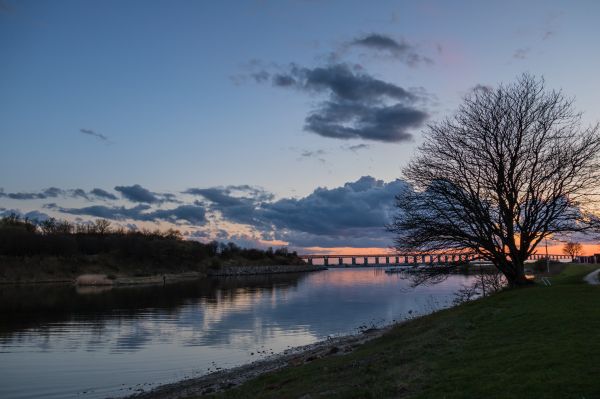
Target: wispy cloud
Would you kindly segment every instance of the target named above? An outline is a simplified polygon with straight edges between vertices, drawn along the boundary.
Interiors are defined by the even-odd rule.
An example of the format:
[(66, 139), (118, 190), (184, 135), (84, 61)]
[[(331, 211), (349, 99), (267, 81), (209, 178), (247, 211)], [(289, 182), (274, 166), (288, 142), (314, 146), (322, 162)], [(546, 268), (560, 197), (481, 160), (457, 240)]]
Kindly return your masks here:
[(426, 65), (434, 64), (434, 61), (430, 58), (419, 53), (416, 46), (403, 39), (397, 40), (387, 35), (376, 33), (372, 33), (357, 38), (351, 41), (348, 45), (361, 47), (380, 53), (386, 54), (391, 57), (404, 63), (409, 66), (414, 67), (424, 64)]
[(101, 133), (99, 133), (91, 129), (80, 128), (79, 131), (80, 133), (94, 137), (97, 139), (106, 143), (110, 143), (110, 139), (105, 135)]
[(370, 148), (370, 145), (366, 144), (362, 143), (364, 144), (359, 144), (347, 146), (342, 146), (341, 148), (344, 150), (355, 152), (355, 153), (361, 150), (365, 149), (365, 150)]
[(326, 163), (327, 162), (325, 158), (324, 157), (327, 153), (326, 151), (322, 149), (317, 149), (319, 150), (302, 150), (300, 154), (300, 159), (298, 160), (305, 159), (315, 159), (322, 163)]
[(202, 205), (196, 204), (192, 204), (182, 205), (172, 209), (158, 209), (152, 210), (149, 205), (142, 204), (129, 208), (121, 206), (113, 206), (96, 205), (80, 208), (66, 208), (60, 207), (55, 204), (47, 204), (46, 208), (63, 213), (75, 215), (82, 215), (115, 220), (125, 220), (129, 219), (137, 221), (144, 221), (151, 222), (164, 221), (176, 224), (182, 221), (195, 225), (202, 225), (206, 223), (205, 213), (205, 209)]
[(523, 60), (527, 59), (531, 51), (531, 49), (529, 48), (520, 48), (516, 50), (515, 51), (512, 56), (514, 59)]

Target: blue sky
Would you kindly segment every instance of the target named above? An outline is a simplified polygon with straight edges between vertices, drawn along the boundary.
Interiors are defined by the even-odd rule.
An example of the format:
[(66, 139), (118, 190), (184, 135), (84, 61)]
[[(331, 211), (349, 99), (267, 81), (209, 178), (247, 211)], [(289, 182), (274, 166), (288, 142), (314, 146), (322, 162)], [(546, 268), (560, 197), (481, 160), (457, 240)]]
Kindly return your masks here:
[[(114, 216), (115, 223), (160, 226), (174, 224), (201, 239), (233, 239), (245, 245), (288, 244), (295, 247), (384, 246), (391, 241), (380, 226), (393, 202), (393, 189), (400, 189), (401, 168), (409, 160), (419, 142), (424, 125), (451, 114), (464, 96), (477, 85), (496, 86), (526, 72), (545, 77), (547, 85), (577, 98), (576, 106), (590, 123), (600, 119), (597, 40), (600, 3), (593, 1), (402, 2), (398, 1), (20, 1), (2, 0), (0, 4), (0, 166), (1, 208), (26, 212), (35, 211), (58, 217), (89, 219), (99, 214), (64, 212), (104, 205), (103, 215)], [(158, 196), (171, 193), (173, 201), (138, 202), (114, 188), (138, 186)], [(359, 99), (335, 91), (341, 73), (359, 86)], [(117, 199), (78, 196), (67, 190), (81, 189), (88, 193), (97, 187), (113, 194)], [(28, 199), (8, 193), (41, 193), (52, 186), (63, 191), (58, 195)], [(219, 191), (221, 202), (181, 192), (194, 189)], [(293, 221), (273, 216), (273, 209), (293, 203)], [(233, 198), (245, 203), (234, 215), (222, 207)], [(334, 225), (321, 231), (309, 228), (312, 218)], [(142, 204), (144, 209), (115, 217), (115, 208), (131, 209)], [(365, 88), (386, 87), (367, 98)], [(201, 212), (202, 216), (178, 219), (187, 212)], [(381, 193), (390, 193), (389, 203), (380, 202)], [(337, 198), (329, 204), (321, 196), (332, 194)], [(363, 211), (372, 219), (348, 216)], [(286, 77), (285, 84), (276, 84), (277, 77)], [(350, 197), (363, 205), (351, 206)]]

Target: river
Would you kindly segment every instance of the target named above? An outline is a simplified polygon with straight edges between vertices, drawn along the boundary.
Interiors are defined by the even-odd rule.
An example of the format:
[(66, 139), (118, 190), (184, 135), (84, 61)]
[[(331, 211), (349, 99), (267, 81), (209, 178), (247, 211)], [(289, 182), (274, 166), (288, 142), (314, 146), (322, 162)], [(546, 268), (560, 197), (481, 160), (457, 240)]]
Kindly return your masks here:
[(381, 326), (450, 306), (457, 290), (470, 283), (471, 277), (453, 274), (439, 284), (412, 288), (410, 281), (397, 274), (385, 274), (383, 268), (363, 268), (334, 269), (310, 273), (228, 278), (209, 278), (198, 281), (157, 286), (113, 289), (78, 289), (72, 286), (43, 285), (0, 286), (0, 397), (5, 399), (28, 398), (97, 398), (125, 396), (161, 384), (202, 375), (215, 370), (247, 363), (295, 346), (305, 345), (334, 336), (355, 333), (373, 326)]

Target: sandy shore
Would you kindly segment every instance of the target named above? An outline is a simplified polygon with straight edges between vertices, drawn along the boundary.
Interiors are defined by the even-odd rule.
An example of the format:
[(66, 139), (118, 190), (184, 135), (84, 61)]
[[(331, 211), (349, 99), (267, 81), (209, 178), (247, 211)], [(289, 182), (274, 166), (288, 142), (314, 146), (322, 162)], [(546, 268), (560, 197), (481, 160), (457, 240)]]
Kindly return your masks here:
[(291, 367), (301, 365), (322, 357), (343, 355), (351, 352), (366, 342), (381, 336), (394, 327), (392, 326), (377, 329), (373, 328), (357, 334), (333, 338), (308, 345), (289, 349), (281, 353), (244, 365), (211, 373), (204, 376), (185, 380), (160, 386), (148, 392), (135, 394), (128, 397), (139, 399), (175, 399), (207, 394), (221, 391), (232, 388), (258, 376), (290, 366)]

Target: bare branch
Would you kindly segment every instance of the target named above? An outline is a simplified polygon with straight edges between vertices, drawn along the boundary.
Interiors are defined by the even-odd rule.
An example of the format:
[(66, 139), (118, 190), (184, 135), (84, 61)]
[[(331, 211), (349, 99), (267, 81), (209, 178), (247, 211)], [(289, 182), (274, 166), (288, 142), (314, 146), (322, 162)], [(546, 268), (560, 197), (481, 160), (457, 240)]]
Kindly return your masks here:
[(567, 98), (559, 91), (547, 91), (543, 80), (525, 74), (512, 84), (485, 91), (477, 90), (468, 96), (453, 117), (429, 126), (417, 156), (404, 170), (404, 176), (413, 187), (414, 193), (397, 199), (398, 212), (389, 228), (396, 233), (396, 248), (403, 251), (429, 251), (453, 249), (474, 251), (494, 263), (513, 285), (525, 282), (523, 262), (530, 256), (542, 239), (557, 234), (598, 228), (598, 218), (592, 213), (598, 197), (595, 192), (600, 182), (600, 134), (598, 125), (582, 128), (581, 115), (574, 110), (572, 99)]

